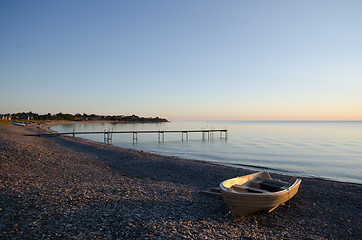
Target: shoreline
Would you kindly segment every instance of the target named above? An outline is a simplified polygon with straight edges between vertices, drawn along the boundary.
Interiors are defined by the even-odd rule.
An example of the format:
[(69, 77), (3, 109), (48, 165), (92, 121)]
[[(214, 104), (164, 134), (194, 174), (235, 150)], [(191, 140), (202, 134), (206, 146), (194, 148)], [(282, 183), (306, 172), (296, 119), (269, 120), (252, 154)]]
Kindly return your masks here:
[[(276, 239), (287, 238), (326, 239), (357, 239), (362, 235), (361, 228), (362, 211), (360, 206), (362, 189), (361, 185), (309, 178), (303, 178), (298, 194), (284, 205), (269, 213), (260, 212), (239, 218), (234, 218), (228, 215), (229, 211), (221, 198), (199, 194), (201, 190), (218, 186), (222, 180), (250, 173), (250, 170), (213, 164), (208, 162), (189, 160), (176, 157), (158, 155), (65, 136), (49, 138), (28, 137), (23, 134), (37, 131), (35, 125), (24, 127), (8, 125), (0, 126), (0, 147), (1, 151), (0, 190), (1, 197), (0, 226), (0, 238), (10, 239), (23, 238), (55, 239), (72, 238), (137, 239), (141, 238), (156, 239), (174, 238), (179, 239), (196, 238), (240, 238)], [(284, 175), (272, 174), (282, 179)], [(52, 131), (47, 128), (40, 131)]]
[[(190, 158), (184, 158), (193, 161), (199, 161), (223, 166), (227, 166), (235, 168), (243, 169), (251, 171), (269, 171), (274, 174), (279, 175), (283, 175), (293, 177), (302, 177), (308, 179), (317, 179), (322, 180), (339, 183), (353, 184), (362, 185), (362, 183), (338, 180), (330, 178), (326, 178), (315, 176), (305, 174), (305, 175), (301, 176), (296, 173), (288, 171), (284, 171), (280, 169), (266, 167), (254, 165), (247, 165), (235, 163), (227, 163), (214, 161), (210, 161)], [(102, 121), (81, 121), (83, 122), (75, 121), (68, 121), (65, 123), (62, 121), (52, 121), (47, 123), (47, 129), (42, 129), (49, 133), (57, 133), (56, 131), (49, 129), (53, 126), (60, 125), (64, 125), (88, 123), (123, 123), (121, 122), (104, 120)], [(75, 137), (83, 140), (92, 141), (101, 144), (105, 144), (105, 143), (86, 139), (79, 137)], [(132, 149), (136, 151), (143, 151), (132, 148), (125, 148), (120, 146), (121, 149)], [(155, 153), (156, 155), (165, 156), (174, 156), (165, 154)], [(115, 145), (111, 146), (119, 147)], [(299, 122), (301, 121), (296, 121)], [(123, 122), (126, 123), (128, 122)]]

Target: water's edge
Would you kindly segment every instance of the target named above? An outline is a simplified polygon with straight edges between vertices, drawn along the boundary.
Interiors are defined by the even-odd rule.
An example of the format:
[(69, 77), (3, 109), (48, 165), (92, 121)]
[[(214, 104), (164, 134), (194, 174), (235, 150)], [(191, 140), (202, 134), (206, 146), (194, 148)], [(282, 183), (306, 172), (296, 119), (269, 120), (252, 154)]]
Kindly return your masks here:
[[(124, 140), (120, 139), (113, 141), (112, 145), (116, 147), (126, 148), (148, 152), (155, 154), (167, 156), (176, 156), (181, 158), (202, 161), (211, 162), (216, 164), (230, 166), (238, 168), (242, 168), (259, 171), (267, 171), (279, 174), (283, 174), (310, 178), (323, 179), (330, 181), (343, 182), (348, 183), (361, 184), (362, 182), (358, 177), (356, 178), (352, 175), (345, 175), (353, 180), (337, 178), (339, 177), (333, 177), (337, 168), (331, 168), (331, 172), (332, 176), (326, 176), (327, 174), (318, 175), (318, 169), (313, 169), (316, 174), (306, 171), (307, 168), (303, 169), (304, 165), (310, 165), (316, 168), (323, 166), (319, 162), (319, 158), (327, 158), (331, 156), (313, 156), (317, 160), (305, 163), (299, 163), (298, 156), (293, 156), (293, 161), (288, 160), (292, 155), (287, 155), (287, 161), (283, 160), (285, 156), (273, 153), (270, 149), (275, 151), (275, 146), (269, 143), (271, 142), (275, 145), (281, 144), (279, 142), (275, 142), (268, 140), (267, 151), (268, 156), (261, 155), (257, 153), (261, 156), (253, 155), (251, 156), (257, 159), (250, 158), (248, 161), (245, 157), (246, 152), (239, 152), (240, 140), (234, 137), (233, 139), (228, 142), (223, 142), (216, 140), (203, 142), (198, 139), (194, 139), (190, 142), (183, 142), (179, 139), (175, 140), (170, 137), (166, 138), (168, 142), (160, 144), (154, 138), (150, 140), (142, 136), (142, 142), (137, 144), (130, 144), (128, 139)], [(259, 151), (260, 144), (266, 144), (263, 142), (256, 146), (252, 145), (253, 139), (249, 139), (243, 144), (244, 151)], [(358, 173), (358, 169), (353, 164), (354, 158), (359, 157), (360, 151), (357, 151), (351, 160), (345, 164), (339, 163), (334, 163), (338, 168), (338, 165), (345, 165)], [(95, 139), (94, 136), (76, 136), (99, 143), (104, 143), (103, 139)], [(122, 125), (122, 127), (127, 126), (127, 127), (144, 128), (150, 128), (150, 125), (139, 124), (141, 125)], [(80, 128), (82, 130), (89, 128), (89, 123), (77, 123), (76, 128)], [(49, 127), (51, 131), (61, 132), (62, 124)], [(333, 145), (333, 144), (322, 142), (315, 142), (320, 145), (324, 144), (323, 148), (325, 148), (329, 151), (334, 149), (327, 145)], [(285, 168), (285, 164), (297, 164), (294, 172), (293, 167)], [(294, 138), (288, 141), (288, 136), (286, 133), (287, 144), (295, 144)], [(281, 147), (277, 146), (276, 150), (287, 148), (287, 145), (282, 145)], [(344, 153), (345, 149), (343, 149), (342, 153), (333, 153), (332, 157), (340, 155)], [(301, 150), (294, 147), (290, 149), (293, 153)], [(261, 160), (266, 157), (271, 159), (266, 162)], [(253, 131), (251, 136), (257, 135), (258, 131)], [(217, 152), (216, 156), (212, 156), (212, 150)], [(103, 127), (107, 127), (107, 125), (97, 123)], [(344, 172), (336, 172), (342, 176), (343, 176)], [(68, 128), (73, 128), (73, 125), (68, 125), (67, 123)], [(271, 132), (267, 137), (274, 136)], [(273, 159), (277, 159), (277, 163), (273, 162)], [(262, 140), (266, 138), (264, 133)], [(336, 146), (337, 150), (342, 146)], [(235, 158), (238, 162), (231, 160)], [(358, 160), (355, 164), (359, 166)], [(262, 123), (259, 122), (255, 125), (262, 124)], [(272, 165), (267, 165), (268, 161)], [(359, 140), (353, 144), (356, 145)], [(117, 125), (111, 125), (117, 127)], [(221, 158), (224, 161), (220, 161)], [(311, 146), (314, 147), (313, 143)]]

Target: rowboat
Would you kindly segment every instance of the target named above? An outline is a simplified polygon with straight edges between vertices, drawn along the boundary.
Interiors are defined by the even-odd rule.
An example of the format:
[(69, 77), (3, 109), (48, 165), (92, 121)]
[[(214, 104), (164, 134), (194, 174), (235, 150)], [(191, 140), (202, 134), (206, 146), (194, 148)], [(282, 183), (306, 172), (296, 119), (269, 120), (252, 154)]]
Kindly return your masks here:
[(220, 183), (220, 190), (223, 198), (231, 211), (232, 215), (235, 217), (246, 215), (250, 213), (265, 210), (270, 212), (293, 197), (298, 191), (302, 179), (292, 178), (288, 182), (272, 179), (269, 173), (265, 172), (259, 172), (257, 173), (251, 174), (226, 180)]
[(27, 125), (25, 123), (21, 122), (20, 122), (14, 121), (16, 122), (12, 122), (12, 124), (17, 126), (21, 126), (25, 127)]

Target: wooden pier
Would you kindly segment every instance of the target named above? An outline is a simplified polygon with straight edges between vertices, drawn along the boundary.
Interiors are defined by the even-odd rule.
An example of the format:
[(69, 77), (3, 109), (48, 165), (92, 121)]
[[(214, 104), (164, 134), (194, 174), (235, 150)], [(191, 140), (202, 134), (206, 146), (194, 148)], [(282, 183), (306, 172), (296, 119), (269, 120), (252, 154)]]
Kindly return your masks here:
[(116, 131), (110, 130), (86, 132), (76, 132), (74, 128), (73, 132), (55, 133), (57, 132), (51, 133), (47, 133), (29, 134), (26, 136), (37, 136), (42, 137), (40, 136), (47, 137), (65, 135), (72, 135), (74, 138), (76, 135), (91, 134), (104, 134), (104, 141), (108, 143), (112, 141), (113, 134), (132, 134), (133, 138), (133, 142), (138, 142), (138, 134), (158, 133), (158, 142), (165, 142), (165, 133), (181, 133), (181, 141), (188, 141), (189, 137), (189, 133), (202, 133), (202, 140), (209, 140), (213, 137), (213, 133), (220, 133), (220, 139), (228, 139), (228, 130), (222, 129), (224, 130), (216, 129), (218, 130), (213, 129), (207, 130), (152, 130), (130, 131)]

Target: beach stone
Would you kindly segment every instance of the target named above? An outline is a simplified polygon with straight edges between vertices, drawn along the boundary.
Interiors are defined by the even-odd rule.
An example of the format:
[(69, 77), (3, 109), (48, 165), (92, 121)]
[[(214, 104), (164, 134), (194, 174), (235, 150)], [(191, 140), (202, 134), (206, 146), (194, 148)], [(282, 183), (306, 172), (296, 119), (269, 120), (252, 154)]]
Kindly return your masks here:
[[(270, 213), (261, 212), (238, 218), (234, 218), (229, 214), (229, 210), (221, 198), (199, 194), (200, 191), (215, 187), (223, 180), (252, 172), (248, 170), (216, 165), (209, 163), (153, 154), (129, 149), (124, 149), (80, 139), (67, 137), (44, 138), (28, 137), (23, 135), (36, 131), (35, 126), (21, 127), (4, 125), (0, 127), (0, 239), (7, 239), (148, 239), (321, 239), (360, 239), (362, 211), (360, 207), (362, 192), (361, 185), (334, 182), (317, 179), (303, 178), (301, 187), (297, 195), (287, 203)], [(49, 131), (44, 126), (41, 131)]]

